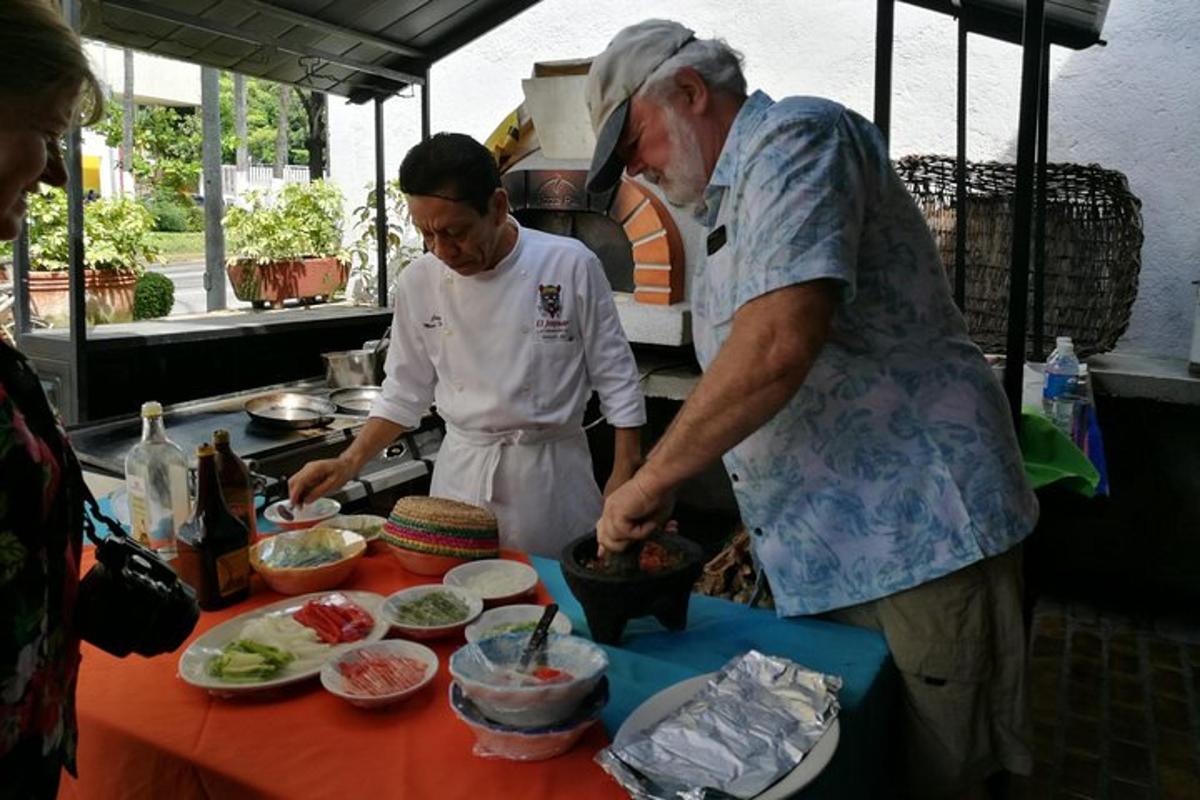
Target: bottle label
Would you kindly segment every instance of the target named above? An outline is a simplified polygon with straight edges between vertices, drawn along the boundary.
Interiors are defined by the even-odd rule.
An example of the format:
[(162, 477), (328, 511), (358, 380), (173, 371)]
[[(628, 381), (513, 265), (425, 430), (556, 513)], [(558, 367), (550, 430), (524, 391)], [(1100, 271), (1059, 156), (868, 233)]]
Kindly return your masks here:
[(137, 541), (146, 545), (150, 545), (149, 518), (149, 506), (145, 481), (140, 475), (127, 475), (126, 484), (130, 513), (131, 535)]
[(1046, 373), (1043, 391), (1043, 397), (1046, 399), (1054, 399), (1064, 395), (1069, 386), (1070, 381), (1073, 376), (1067, 374), (1057, 373)]
[(216, 559), (218, 592), (221, 597), (227, 597), (248, 588), (250, 567), (247, 546), (224, 554)]

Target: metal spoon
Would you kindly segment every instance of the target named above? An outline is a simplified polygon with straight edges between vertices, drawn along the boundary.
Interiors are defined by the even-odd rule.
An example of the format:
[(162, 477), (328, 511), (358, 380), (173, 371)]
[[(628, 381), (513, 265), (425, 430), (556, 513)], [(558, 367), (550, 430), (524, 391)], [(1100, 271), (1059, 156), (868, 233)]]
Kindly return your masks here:
[(518, 663), (517, 672), (527, 674), (529, 666), (535, 656), (544, 651), (549, 629), (559, 609), (556, 603), (551, 603), (546, 607), (523, 652)]

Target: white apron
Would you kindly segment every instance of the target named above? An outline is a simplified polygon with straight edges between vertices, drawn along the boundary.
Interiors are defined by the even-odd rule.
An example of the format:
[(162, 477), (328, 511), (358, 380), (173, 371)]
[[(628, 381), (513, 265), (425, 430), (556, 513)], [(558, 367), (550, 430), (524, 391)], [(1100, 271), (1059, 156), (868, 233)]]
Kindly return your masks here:
[(592, 530), (602, 510), (602, 497), (594, 478), (592, 463), (585, 432), (578, 425), (499, 432), (469, 431), (447, 424), (447, 433), (439, 450), (432, 477), (431, 494), (486, 507), (497, 516), (501, 546), (557, 560), (566, 544)]

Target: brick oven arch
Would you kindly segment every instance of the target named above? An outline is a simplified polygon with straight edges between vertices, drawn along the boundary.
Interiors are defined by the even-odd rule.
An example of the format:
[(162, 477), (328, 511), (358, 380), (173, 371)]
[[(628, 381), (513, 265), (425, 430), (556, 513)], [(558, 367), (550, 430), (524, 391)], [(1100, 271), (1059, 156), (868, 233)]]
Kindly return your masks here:
[(621, 184), (609, 208), (609, 217), (621, 225), (632, 246), (634, 265), (635, 301), (656, 305), (669, 305), (684, 301), (685, 260), (682, 239), (670, 211), (646, 186), (622, 176)]

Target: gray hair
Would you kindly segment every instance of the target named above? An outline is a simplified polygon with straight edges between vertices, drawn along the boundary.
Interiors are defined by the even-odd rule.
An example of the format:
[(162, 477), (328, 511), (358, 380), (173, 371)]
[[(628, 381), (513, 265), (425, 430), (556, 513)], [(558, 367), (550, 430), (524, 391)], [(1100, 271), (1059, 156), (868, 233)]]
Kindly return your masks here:
[(681, 69), (690, 67), (696, 70), (711, 91), (722, 92), (744, 98), (747, 92), (746, 80), (742, 69), (743, 55), (720, 39), (695, 39), (657, 68), (648, 76), (638, 94), (658, 102), (671, 95), (674, 90), (674, 78)]

